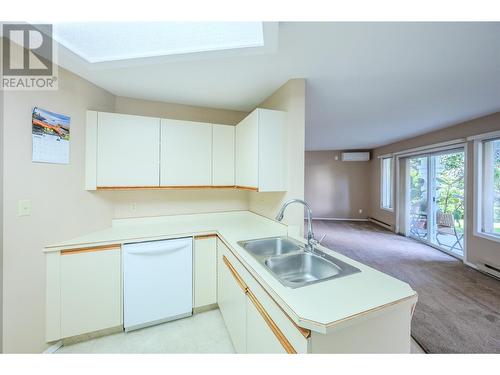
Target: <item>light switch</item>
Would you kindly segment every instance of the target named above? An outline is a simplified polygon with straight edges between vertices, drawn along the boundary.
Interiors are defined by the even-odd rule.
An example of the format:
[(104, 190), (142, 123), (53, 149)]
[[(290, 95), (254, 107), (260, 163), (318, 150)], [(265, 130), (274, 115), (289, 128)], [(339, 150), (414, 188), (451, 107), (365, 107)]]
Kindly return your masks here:
[(29, 200), (19, 200), (18, 203), (18, 216), (29, 216), (31, 213), (31, 201)]

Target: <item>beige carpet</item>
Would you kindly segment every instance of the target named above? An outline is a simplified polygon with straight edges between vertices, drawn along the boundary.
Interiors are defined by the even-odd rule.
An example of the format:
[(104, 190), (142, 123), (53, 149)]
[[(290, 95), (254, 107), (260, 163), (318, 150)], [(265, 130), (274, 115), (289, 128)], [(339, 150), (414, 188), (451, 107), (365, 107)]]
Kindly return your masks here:
[(412, 336), (428, 353), (500, 353), (500, 281), (466, 266), (460, 261), (438, 250), (402, 236), (397, 235), (374, 224), (366, 222), (339, 222), (314, 220), (315, 237), (320, 239), (323, 234), (328, 234), (322, 244), (329, 248), (395, 277), (408, 283), (418, 292), (419, 297), (412, 324)]

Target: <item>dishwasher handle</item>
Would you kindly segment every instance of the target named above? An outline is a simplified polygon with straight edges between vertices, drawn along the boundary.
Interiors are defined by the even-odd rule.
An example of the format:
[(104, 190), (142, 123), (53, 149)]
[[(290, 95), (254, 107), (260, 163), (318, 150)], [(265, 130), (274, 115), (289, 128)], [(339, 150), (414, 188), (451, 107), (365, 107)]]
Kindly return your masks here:
[(178, 251), (189, 247), (184, 243), (177, 246), (172, 247), (168, 246), (159, 247), (155, 249), (142, 250), (138, 249), (126, 249), (126, 253), (128, 254), (137, 255), (156, 255), (163, 254), (165, 253)]

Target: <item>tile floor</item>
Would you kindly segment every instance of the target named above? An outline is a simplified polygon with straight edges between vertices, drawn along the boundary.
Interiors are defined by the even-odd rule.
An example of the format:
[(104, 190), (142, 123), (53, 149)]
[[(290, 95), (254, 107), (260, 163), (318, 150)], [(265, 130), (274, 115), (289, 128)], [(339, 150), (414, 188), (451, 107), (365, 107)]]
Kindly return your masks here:
[[(197, 314), (191, 317), (127, 333), (119, 333), (67, 346), (61, 347), (56, 353), (66, 353), (70, 354), (83, 353), (234, 353), (234, 349), (225, 327), (219, 310), (213, 310)], [(423, 351), (412, 338), (412, 353), (423, 353)]]
[(126, 333), (119, 333), (67, 346), (62, 347), (55, 353), (185, 353), (234, 353), (234, 349), (226, 329), (219, 309), (196, 314), (190, 317)]

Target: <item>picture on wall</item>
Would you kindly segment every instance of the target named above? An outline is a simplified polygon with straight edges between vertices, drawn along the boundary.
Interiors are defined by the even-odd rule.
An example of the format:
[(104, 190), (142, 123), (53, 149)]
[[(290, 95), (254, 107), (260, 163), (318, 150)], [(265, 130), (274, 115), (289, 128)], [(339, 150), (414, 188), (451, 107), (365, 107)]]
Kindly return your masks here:
[(52, 112), (41, 108), (35, 107), (32, 112), (32, 162), (38, 162), (64, 164), (69, 164), (70, 125), (70, 117), (65, 115)]

